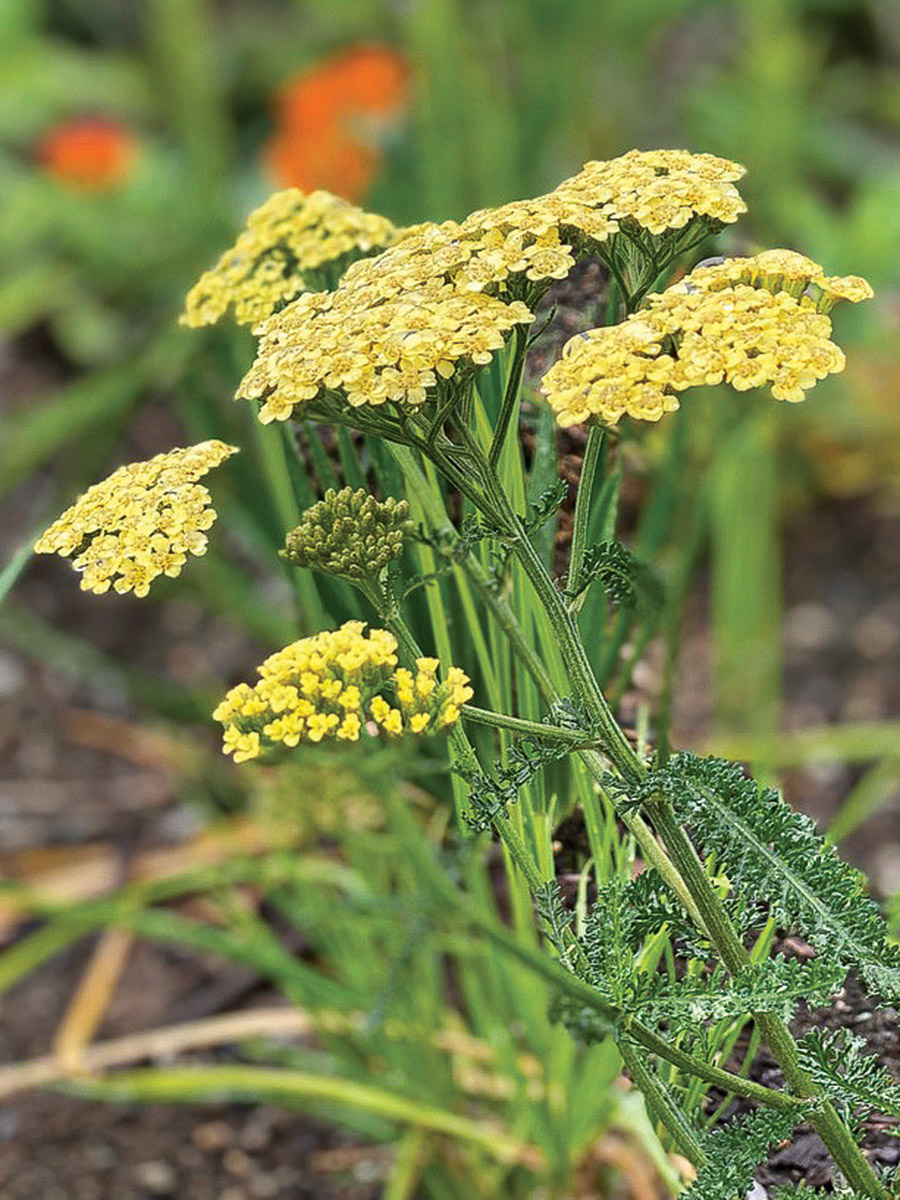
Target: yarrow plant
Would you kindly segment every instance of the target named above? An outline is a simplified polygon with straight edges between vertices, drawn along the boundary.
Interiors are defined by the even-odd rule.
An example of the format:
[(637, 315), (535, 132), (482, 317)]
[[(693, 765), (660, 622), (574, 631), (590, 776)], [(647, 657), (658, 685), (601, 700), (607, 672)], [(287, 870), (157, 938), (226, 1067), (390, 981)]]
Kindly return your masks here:
[[(795, 1040), (787, 1024), (798, 1002), (826, 1003), (852, 969), (886, 1002), (900, 998), (900, 958), (861, 879), (775, 791), (758, 787), (737, 764), (634, 744), (598, 682), (593, 645), (604, 631), (580, 626), (587, 591), (601, 586), (613, 605), (657, 604), (660, 581), (610, 534), (591, 544), (595, 506), (610, 506), (615, 480), (604, 476), (616, 427), (675, 413), (688, 389), (724, 383), (792, 402), (845, 364), (830, 322), (835, 304), (872, 295), (863, 279), (830, 277), (814, 262), (790, 250), (706, 260), (678, 278), (677, 268), (746, 209), (736, 187), (744, 168), (706, 153), (632, 151), (611, 162), (592, 162), (550, 194), (403, 231), (325, 194), (282, 193), (251, 216), (246, 232), (189, 294), (184, 323), (205, 326), (230, 309), (255, 328), (257, 355), (237, 392), (263, 423), (286, 422), (282, 445), (295, 473), (305, 469), (292, 423), (342, 426), (389, 458), (406, 496), (373, 495), (365, 488), (331, 488), (285, 536), (284, 561), (350, 582), (378, 619), (369, 631), (360, 619), (304, 637), (267, 658), (255, 684), (238, 683), (216, 708), (227, 754), (273, 762), (307, 742), (355, 742), (406, 735), (446, 737), (456, 781), (458, 839), (490, 832), (503, 843), (514, 878), (527, 884), (544, 935), (545, 953), (513, 951), (554, 986), (556, 1015), (582, 1043), (612, 1038), (659, 1131), (696, 1168), (696, 1196), (732, 1200), (747, 1193), (756, 1163), (801, 1122), (810, 1122), (831, 1151), (848, 1195), (885, 1198), (893, 1185), (875, 1172), (858, 1146), (850, 1116), (874, 1107), (900, 1117), (895, 1089), (848, 1038)], [(38, 550), (73, 555), (85, 587), (145, 593), (156, 575), (178, 573), (187, 554), (202, 551), (213, 515), (195, 479), (235, 449), (213, 442), (121, 469), (75, 504), (38, 542)], [(573, 336), (542, 380), (541, 391), (560, 426), (589, 426), (566, 577), (557, 581), (539, 547), (541, 530), (563, 498), (554, 485), (527, 504), (505, 464), (519, 414), (529, 329), (548, 289), (588, 256), (600, 260), (607, 279), (607, 325)], [(597, 877), (597, 899), (577, 921), (561, 900), (549, 851), (550, 810), (537, 811), (533, 788), (543, 772), (568, 779), (588, 818), (602, 800), (644, 859), (643, 873)], [(455, 632), (432, 623), (433, 655), (423, 653), (412, 627), (423, 628), (418, 600), (443, 569), (465, 590), (473, 638), (485, 648), (505, 644), (515, 664), (514, 684), (502, 691), (488, 653), (471, 679), (452, 659)], [(749, 1022), (783, 1069), (784, 1089), (772, 1089), (732, 1068), (718, 1032)], [(480, 920), (465, 894), (424, 849), (415, 862), (444, 919)], [(708, 1129), (691, 1098), (698, 1084), (754, 1106), (751, 1115)], [(774, 930), (800, 931), (816, 952), (808, 963), (771, 951)], [(509, 707), (472, 705), (484, 698), (507, 694)], [(413, 553), (436, 574), (407, 570)]]

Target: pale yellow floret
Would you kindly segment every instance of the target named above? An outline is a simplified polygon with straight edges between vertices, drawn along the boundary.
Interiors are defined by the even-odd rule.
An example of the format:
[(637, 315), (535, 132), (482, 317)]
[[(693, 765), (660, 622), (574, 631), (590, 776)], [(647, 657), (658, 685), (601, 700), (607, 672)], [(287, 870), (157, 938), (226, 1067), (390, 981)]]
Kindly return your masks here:
[(117, 593), (132, 591), (138, 597), (146, 596), (154, 579), (162, 575), (175, 578), (191, 555), (203, 555), (207, 547), (206, 532), (216, 520), (208, 489), (195, 482), (238, 450), (216, 439), (190, 447), (174, 449), (143, 462), (124, 465), (101, 483), (93, 486), (56, 520), (34, 544), (36, 553), (56, 553), (73, 559), (73, 567), (82, 574), (81, 589), (101, 594), (112, 586)]
[(307, 195), (294, 188), (277, 193), (249, 216), (247, 226), (235, 243), (188, 293), (181, 323), (195, 327), (215, 323), (232, 305), (237, 323), (254, 325), (308, 288), (307, 273), (356, 253), (364, 254), (393, 242), (398, 232), (388, 219), (365, 211), (327, 192), (317, 191)]
[[(542, 389), (563, 427), (596, 419), (613, 426), (624, 416), (653, 421), (678, 407), (677, 393), (690, 387), (726, 382), (740, 391), (769, 385), (773, 398), (797, 403), (817, 381), (844, 369), (844, 354), (831, 340), (832, 325), (827, 314), (841, 291), (811, 260), (793, 252), (780, 250), (700, 267), (661, 294), (649, 296), (645, 308), (618, 325), (594, 330), (569, 340), (560, 359), (544, 377)], [(863, 299), (868, 285), (860, 280), (851, 285), (839, 280), (844, 292)]]

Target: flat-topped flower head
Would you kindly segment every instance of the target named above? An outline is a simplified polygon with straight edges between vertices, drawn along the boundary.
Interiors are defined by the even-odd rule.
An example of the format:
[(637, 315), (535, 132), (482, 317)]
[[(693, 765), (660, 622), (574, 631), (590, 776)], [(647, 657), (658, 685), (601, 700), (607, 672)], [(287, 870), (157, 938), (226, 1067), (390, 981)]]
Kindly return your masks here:
[(844, 369), (844, 353), (831, 340), (832, 327), (827, 312), (839, 298), (862, 299), (872, 293), (865, 281), (854, 277), (828, 279), (814, 262), (790, 251), (773, 251), (750, 258), (724, 260), (699, 267), (663, 293), (649, 296), (645, 307), (616, 326), (592, 330), (573, 339), (564, 347), (563, 355), (544, 377), (542, 389), (562, 426), (594, 420), (613, 426), (624, 416), (653, 421), (678, 408), (677, 393), (689, 387), (727, 383), (739, 391), (768, 385), (775, 399), (799, 402), (817, 381)]
[(238, 450), (215, 439), (191, 447), (174, 449), (146, 461), (123, 465), (104, 481), (90, 488), (44, 532), (33, 547), (37, 553), (56, 553), (72, 559), (74, 568), (82, 574), (80, 588), (100, 595), (112, 586), (116, 592), (145, 597), (153, 580), (161, 575), (178, 576), (189, 555), (202, 555), (207, 549), (206, 532), (217, 519), (207, 488), (195, 482)]
[(381, 502), (364, 490), (347, 487), (338, 491), (328, 489), (323, 500), (305, 511), (299, 525), (287, 535), (284, 556), (292, 564), (302, 567), (314, 567), (326, 572), (355, 580), (378, 579), (384, 569), (402, 553), (405, 538), (412, 528), (408, 502), (391, 498)]
[[(357, 741), (371, 723), (394, 736), (423, 733), (445, 729), (459, 719), (462, 704), (472, 696), (465, 674), (453, 667), (442, 684), (437, 681), (437, 662), (430, 659), (419, 659), (417, 675), (397, 666), (397, 641), (387, 630), (371, 629), (367, 638), (363, 621), (348, 621), (339, 629), (301, 639), (270, 656), (259, 668), (260, 681), (253, 687), (243, 683), (230, 690), (212, 715), (224, 725), (223, 749), (239, 763), (256, 757), (277, 744), (294, 748), (302, 742)], [(397, 706), (392, 706), (381, 693), (386, 689), (396, 692)]]
[(695, 216), (720, 224), (732, 223), (747, 209), (734, 184), (746, 171), (741, 165), (710, 154), (696, 154), (683, 150), (632, 151), (612, 160), (588, 162), (580, 173), (560, 185), (554, 194), (569, 200), (579, 200), (590, 206), (600, 208), (609, 220), (620, 223), (628, 218), (654, 235), (687, 226)]
[(307, 195), (293, 187), (274, 195), (248, 217), (247, 226), (235, 243), (189, 292), (181, 322), (192, 327), (213, 324), (232, 306), (237, 323), (254, 325), (309, 287), (320, 287), (309, 275), (330, 264), (345, 265), (353, 256), (364, 255), (391, 244), (398, 232), (388, 219), (368, 212), (328, 192), (319, 190)]
[(391, 403), (416, 410), (437, 395), (443, 381), (486, 364), (505, 343), (516, 325), (532, 321), (531, 306), (554, 280), (564, 278), (579, 257), (594, 253), (610, 256), (624, 220), (643, 225), (652, 233), (683, 229), (696, 217), (706, 228), (735, 219), (745, 208), (734, 186), (744, 169), (726, 160), (682, 151), (632, 152), (610, 162), (592, 163), (551, 193), (475, 212), (461, 222), (425, 223), (400, 232), (382, 253), (351, 264), (334, 291), (302, 294), (258, 325), (258, 354), (237, 395), (262, 402), (259, 415), (263, 422), (288, 419), (310, 402), (336, 400), (351, 408)]
[(532, 322), (532, 312), (521, 302), (506, 303), (483, 293), (465, 293), (437, 280), (404, 289), (387, 274), (380, 279), (381, 256), (355, 266), (371, 267), (373, 279), (355, 272), (333, 292), (303, 295), (266, 321), (258, 331), (260, 339), (256, 360), (240, 385), (237, 397), (264, 400), (259, 416), (262, 423), (290, 418), (296, 406), (336, 393), (351, 407), (378, 406), (390, 401), (415, 409), (426, 403), (441, 380), (449, 379), (459, 369), (470, 369), (488, 362), (516, 324)]
[(821, 266), (798, 252), (782, 249), (771, 249), (753, 256), (725, 258), (708, 265), (702, 264), (695, 268), (689, 277), (692, 286), (709, 291), (743, 283), (775, 292), (785, 292), (802, 300), (804, 304), (821, 313), (828, 313), (842, 300), (857, 302), (872, 298), (873, 290), (867, 281), (858, 276), (826, 276)]

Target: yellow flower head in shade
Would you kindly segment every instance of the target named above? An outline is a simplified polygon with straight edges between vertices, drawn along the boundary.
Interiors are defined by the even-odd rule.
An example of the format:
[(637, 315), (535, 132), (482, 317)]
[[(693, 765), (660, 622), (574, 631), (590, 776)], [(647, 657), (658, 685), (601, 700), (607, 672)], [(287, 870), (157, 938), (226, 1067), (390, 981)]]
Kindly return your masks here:
[(72, 558), (75, 569), (82, 573), (81, 588), (99, 594), (113, 587), (116, 592), (146, 596), (152, 581), (160, 575), (178, 576), (189, 554), (202, 555), (207, 547), (206, 532), (216, 519), (207, 488), (195, 482), (238, 450), (215, 439), (164, 453), (149, 460), (122, 466), (104, 481), (90, 488), (44, 532), (33, 547), (37, 553), (55, 553)]
[(610, 222), (620, 223), (628, 219), (655, 235), (685, 227), (696, 216), (723, 224), (734, 222), (747, 209), (734, 184), (746, 171), (741, 165), (710, 154), (696, 154), (683, 150), (632, 151), (615, 159), (587, 163), (581, 172), (557, 187), (555, 195), (569, 201), (580, 201), (591, 207), (599, 207)]
[(844, 354), (831, 340), (832, 325), (827, 313), (838, 299), (863, 299), (872, 293), (866, 281), (853, 277), (830, 279), (810, 260), (788, 251), (773, 251), (753, 258), (724, 260), (721, 264), (700, 267), (663, 293), (649, 297), (646, 306), (619, 325), (590, 331), (571, 340), (543, 380), (542, 389), (563, 427), (595, 419), (614, 426), (623, 415), (654, 421), (678, 407), (676, 393), (689, 387), (727, 382), (739, 391), (768, 385), (775, 400), (800, 401), (817, 381), (844, 368)]
[(246, 227), (235, 243), (188, 293), (181, 323), (195, 327), (216, 323), (232, 304), (238, 324), (255, 324), (310, 286), (319, 287), (308, 280), (306, 275), (330, 264), (345, 265), (352, 255), (366, 254), (392, 243), (398, 232), (388, 219), (368, 212), (323, 190), (307, 195), (295, 188), (277, 193), (251, 214)]
[[(328, 631), (297, 641), (269, 657), (259, 669), (260, 681), (253, 687), (243, 683), (230, 690), (212, 715), (225, 725), (223, 747), (239, 763), (256, 757), (276, 743), (295, 748), (301, 741), (317, 743), (323, 740), (357, 741), (367, 722), (372, 720), (389, 734), (419, 733), (448, 727), (460, 718), (462, 704), (473, 695), (466, 676), (457, 668), (451, 668), (444, 683), (436, 682), (437, 662), (432, 659), (418, 659), (416, 675), (397, 666), (397, 640), (386, 630), (372, 629), (366, 638), (364, 622), (348, 621), (337, 631)], [(387, 686), (396, 691), (398, 707), (392, 707), (380, 693)]]

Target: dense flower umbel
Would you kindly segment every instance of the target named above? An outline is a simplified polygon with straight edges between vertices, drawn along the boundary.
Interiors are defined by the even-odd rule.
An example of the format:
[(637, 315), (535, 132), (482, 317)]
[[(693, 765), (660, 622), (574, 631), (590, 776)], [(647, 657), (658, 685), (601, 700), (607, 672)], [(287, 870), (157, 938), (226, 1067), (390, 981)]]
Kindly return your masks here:
[(745, 174), (744, 166), (709, 154), (694, 154), (685, 150), (631, 151), (613, 160), (588, 162), (579, 174), (561, 184), (555, 193), (562, 198), (600, 207), (609, 219), (619, 222), (629, 219), (652, 234), (685, 227), (695, 215), (722, 224), (733, 223), (747, 208), (733, 184)]
[[(265, 749), (279, 743), (293, 748), (302, 741), (319, 742), (325, 739), (356, 741), (369, 721), (393, 735), (445, 729), (459, 720), (462, 706), (473, 694), (463, 671), (451, 667), (444, 683), (437, 682), (437, 660), (426, 657), (416, 661), (417, 673), (397, 667), (397, 640), (386, 630), (372, 629), (366, 638), (364, 622), (348, 621), (339, 629), (301, 639), (270, 656), (259, 669), (260, 681), (253, 687), (243, 683), (230, 690), (213, 714), (225, 727), (223, 749), (239, 762), (258, 757)], [(397, 706), (393, 706), (380, 694), (387, 687), (394, 691)]]
[[(595, 252), (618, 232), (621, 218), (657, 230), (680, 229), (694, 216), (707, 223), (732, 221), (745, 208), (732, 183), (744, 170), (728, 161), (684, 151), (633, 152), (609, 163), (593, 163), (548, 195), (473, 213), (461, 223), (424, 224), (407, 230), (382, 254), (351, 265), (334, 292), (301, 296), (261, 325), (257, 359), (240, 387), (238, 397), (263, 400), (260, 420), (288, 419), (296, 406), (335, 393), (352, 407), (393, 402), (419, 408), (444, 378), (489, 361), (517, 324), (531, 322), (531, 305), (554, 279), (564, 278), (580, 254)], [(646, 184), (646, 205), (636, 204), (635, 195)]]
[(269, 316), (274, 310), (314, 284), (303, 274), (391, 244), (398, 232), (388, 219), (365, 211), (323, 190), (307, 195), (296, 189), (289, 189), (274, 195), (248, 217), (247, 226), (235, 243), (188, 293), (181, 323), (194, 327), (215, 323), (232, 304), (238, 324), (254, 324)]
[[(482, 293), (464, 294), (448, 284), (434, 283), (401, 291), (396, 280), (385, 275), (382, 288), (377, 282), (382, 256), (353, 266), (335, 292), (306, 294), (259, 327), (260, 341), (256, 360), (239, 388), (238, 397), (265, 400), (258, 416), (263, 423), (290, 418), (295, 406), (338, 391), (350, 406), (379, 405), (389, 400), (415, 408), (427, 401), (429, 389), (453, 375), (459, 366), (488, 363), (514, 325), (532, 321), (532, 313), (520, 302), (508, 304)], [(357, 287), (356, 267), (370, 267), (375, 278), (371, 287)], [(365, 304), (365, 296), (380, 290), (388, 295)], [(353, 274), (353, 284), (344, 283)]]
[(81, 589), (100, 594), (112, 587), (120, 594), (131, 590), (139, 597), (147, 595), (151, 582), (160, 575), (178, 576), (189, 554), (203, 555), (207, 548), (206, 532), (216, 519), (207, 488), (195, 482), (238, 450), (216, 439), (190, 447), (174, 449), (146, 461), (124, 465), (101, 483), (93, 486), (54, 522), (34, 545), (36, 553), (56, 553), (73, 559), (73, 567), (82, 574)]
[(362, 489), (354, 490), (348, 487), (338, 491), (328, 489), (323, 500), (305, 511), (300, 524), (287, 535), (284, 556), (292, 564), (303, 567), (315, 567), (326, 572), (355, 579), (377, 579), (384, 568), (402, 553), (405, 535), (412, 529), (408, 502), (391, 498), (381, 502)]
[(701, 267), (663, 293), (649, 297), (646, 307), (616, 326), (592, 330), (567, 342), (561, 358), (544, 377), (542, 389), (563, 427), (595, 418), (612, 426), (624, 415), (654, 421), (679, 407), (675, 393), (693, 386), (727, 383), (741, 391), (769, 384), (773, 398), (799, 402), (817, 381), (844, 368), (844, 354), (830, 339), (832, 328), (827, 312), (840, 298), (859, 300), (872, 294), (868, 284), (856, 277), (828, 279), (816, 264), (790, 251), (772, 251), (758, 256)]

